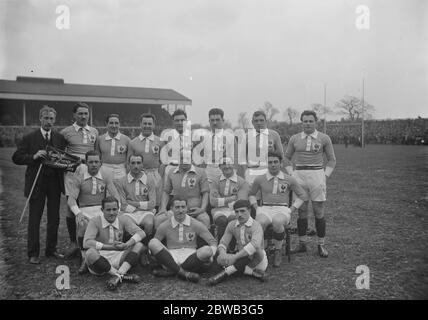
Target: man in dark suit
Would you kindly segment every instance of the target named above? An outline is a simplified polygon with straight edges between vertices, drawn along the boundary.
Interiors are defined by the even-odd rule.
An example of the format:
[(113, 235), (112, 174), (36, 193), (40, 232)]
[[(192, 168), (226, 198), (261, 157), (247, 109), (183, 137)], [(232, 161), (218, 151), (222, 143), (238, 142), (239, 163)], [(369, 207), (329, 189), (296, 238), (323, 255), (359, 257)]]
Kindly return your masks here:
[[(63, 256), (56, 251), (57, 241), (57, 235), (59, 224), (59, 213), (61, 192), (64, 192), (63, 173), (64, 172), (42, 165), (40, 173), (29, 201), (29, 211), (28, 230), (27, 247), (29, 262), (33, 264), (40, 264), (39, 253), (40, 248), (39, 241), (39, 235), (40, 223), (43, 213), (47, 198), (47, 227), (46, 246), (45, 253), (46, 257), (51, 257), (62, 258)], [(65, 138), (59, 133), (52, 130), (56, 117), (56, 110), (46, 105), (45, 104), (39, 112), (39, 117), (41, 124), (40, 128), (24, 136), (12, 158), (13, 162), (18, 165), (27, 165), (25, 176), (24, 196), (28, 197), (39, 168), (42, 162), (47, 156), (46, 147), (48, 144), (64, 151), (66, 144)]]

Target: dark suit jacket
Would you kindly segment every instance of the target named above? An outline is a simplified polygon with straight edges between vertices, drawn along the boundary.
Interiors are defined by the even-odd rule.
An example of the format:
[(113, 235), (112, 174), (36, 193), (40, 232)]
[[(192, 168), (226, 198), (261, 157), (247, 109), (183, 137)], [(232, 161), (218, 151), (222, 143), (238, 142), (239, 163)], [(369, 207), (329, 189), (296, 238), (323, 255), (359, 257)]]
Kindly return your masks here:
[[(33, 156), (38, 150), (45, 149), (46, 142), (41, 132), (40, 127), (38, 129), (24, 136), (16, 151), (11, 158), (13, 162), (18, 165), (27, 165), (25, 176), (24, 196), (28, 197), (39, 167), (41, 159), (34, 160)], [(44, 175), (50, 178), (60, 179), (61, 191), (64, 193), (63, 171), (59, 170), (44, 167), (43, 165), (40, 175)], [(51, 145), (61, 150), (65, 150), (66, 144), (65, 138), (58, 132), (51, 130), (51, 136), (50, 140)], [(39, 188), (40, 188), (41, 177), (39, 176), (38, 182), (35, 187), (33, 193), (32, 198), (37, 197)]]

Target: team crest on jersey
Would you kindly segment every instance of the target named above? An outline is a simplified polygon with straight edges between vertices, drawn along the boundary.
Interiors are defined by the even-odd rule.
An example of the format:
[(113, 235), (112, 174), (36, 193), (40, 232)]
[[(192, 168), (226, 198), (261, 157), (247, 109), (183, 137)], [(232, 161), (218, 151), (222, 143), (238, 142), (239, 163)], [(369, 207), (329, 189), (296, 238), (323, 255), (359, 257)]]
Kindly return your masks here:
[(252, 238), (252, 235), (250, 233), (246, 233), (245, 236), (246, 241), (247, 243), (251, 242)]
[(185, 233), (187, 241), (191, 242), (192, 241), (195, 239), (195, 233), (193, 232), (187, 232), (189, 233)]
[(99, 192), (102, 193), (105, 191), (105, 184), (101, 183), (98, 185)]
[(148, 192), (148, 190), (146, 186), (143, 190), (143, 194), (146, 195)]
[(237, 194), (238, 190), (237, 187), (233, 187), (232, 189), (232, 193), (235, 194)]
[(320, 148), (321, 148), (321, 144), (320, 144), (316, 142), (317, 143), (313, 143), (312, 148), (315, 153), (319, 152)]
[(125, 145), (118, 145), (117, 150), (119, 154), (124, 154), (126, 152), (127, 148)]
[(288, 185), (286, 184), (281, 184), (280, 187), (280, 193), (285, 193), (287, 191)]
[(188, 181), (188, 183), (190, 188), (194, 188), (196, 184), (196, 179), (192, 177), (193, 178), (189, 178)]
[(268, 143), (268, 149), (269, 151), (273, 151), (274, 149), (274, 145), (272, 140), (269, 140)]
[(152, 150), (154, 154), (158, 154), (160, 149), (158, 145), (155, 144), (152, 149)]
[(123, 239), (123, 232), (119, 230), (115, 230), (115, 237), (117, 241), (122, 241)]
[(89, 140), (91, 143), (95, 143), (96, 139), (96, 136), (92, 134), (89, 134)]

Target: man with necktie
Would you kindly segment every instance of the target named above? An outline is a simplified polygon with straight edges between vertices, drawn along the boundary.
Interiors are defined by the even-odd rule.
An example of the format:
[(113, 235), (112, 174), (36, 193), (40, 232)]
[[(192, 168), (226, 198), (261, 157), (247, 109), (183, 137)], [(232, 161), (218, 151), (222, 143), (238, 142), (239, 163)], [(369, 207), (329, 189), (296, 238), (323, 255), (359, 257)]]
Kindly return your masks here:
[[(303, 124), (303, 132), (293, 135), (290, 139), (285, 154), (285, 162), (287, 172), (297, 179), (298, 182), (308, 194), (311, 201), (315, 217), (315, 225), (318, 238), (318, 252), (320, 256), (324, 258), (328, 257), (328, 252), (324, 246), (326, 230), (326, 224), (324, 216), (324, 204), (326, 200), (326, 178), (330, 177), (336, 165), (336, 160), (333, 147), (332, 142), (329, 136), (316, 130), (317, 115), (314, 111), (306, 110), (301, 115), (301, 120)], [(299, 208), (299, 217), (297, 221), (297, 226), (299, 238), (299, 247), (291, 251), (294, 253), (306, 252), (307, 233), (308, 221), (308, 200)], [(325, 153), (327, 161), (325, 171), (323, 164), (323, 157)], [(291, 161), (295, 154), (294, 162), (295, 164), (295, 170)]]
[[(40, 223), (43, 213), (46, 201), (47, 199), (47, 232), (45, 253), (46, 257), (51, 257), (62, 258), (63, 256), (57, 252), (56, 248), (57, 244), (57, 236), (60, 217), (59, 213), (61, 192), (64, 192), (63, 172), (59, 170), (42, 165), (39, 175), (29, 201), (29, 214), (28, 227), (27, 250), (30, 264), (40, 264), (39, 253), (40, 249), (39, 238)], [(39, 111), (39, 117), (41, 124), (40, 128), (24, 136), (12, 158), (14, 163), (20, 165), (27, 165), (25, 179), (24, 196), (28, 197), (32, 186), (37, 175), (37, 172), (43, 160), (47, 158), (47, 153), (46, 148), (48, 144), (60, 150), (65, 150), (66, 142), (63, 136), (59, 133), (52, 130), (54, 124), (56, 119), (56, 110), (45, 104)]]

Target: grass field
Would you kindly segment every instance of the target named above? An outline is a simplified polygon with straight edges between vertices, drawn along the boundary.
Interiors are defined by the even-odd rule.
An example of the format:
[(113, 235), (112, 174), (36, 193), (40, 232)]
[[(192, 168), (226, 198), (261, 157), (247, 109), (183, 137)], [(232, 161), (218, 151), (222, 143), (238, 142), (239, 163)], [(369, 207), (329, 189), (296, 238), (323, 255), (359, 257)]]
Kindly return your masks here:
[[(27, 263), (26, 248), (26, 234), (27, 218), (20, 225), (18, 221), (25, 202), (23, 195), (24, 166), (16, 166), (10, 160), (13, 149), (0, 149), (0, 160), (2, 191), (0, 198), (2, 207), (0, 241), (0, 297), (8, 299), (219, 299), (223, 300), (254, 299), (427, 299), (428, 293), (428, 148), (421, 146), (368, 145), (366, 149), (350, 147), (346, 149), (341, 145), (335, 145), (337, 167), (327, 186), (328, 198), (326, 205), (327, 233), (327, 245), (330, 255), (326, 260), (317, 256), (315, 238), (310, 238), (309, 253), (293, 256), (291, 264), (284, 260), (280, 268), (268, 267), (268, 281), (264, 283), (245, 277), (231, 279), (212, 288), (205, 285), (208, 274), (203, 275), (203, 281), (197, 285), (174, 279), (156, 279), (140, 266), (135, 272), (142, 276), (143, 282), (137, 285), (124, 284), (114, 293), (105, 290), (105, 278), (97, 278), (90, 275), (77, 276), (77, 261), (64, 262), (42, 258), (42, 265), (35, 266)], [(56, 267), (61, 264), (68, 264), (71, 272), (71, 290), (56, 291)], [(357, 289), (355, 283), (357, 277), (356, 268), (360, 265), (367, 265), (370, 271), (370, 290)], [(59, 236), (59, 247), (62, 251), (69, 244), (65, 223), (65, 198), (63, 198)], [(41, 252), (44, 253), (45, 225), (45, 216), (42, 222)], [(293, 235), (293, 242), (298, 241)]]

